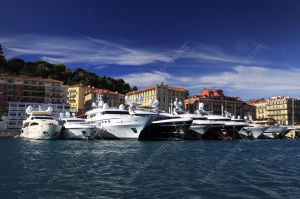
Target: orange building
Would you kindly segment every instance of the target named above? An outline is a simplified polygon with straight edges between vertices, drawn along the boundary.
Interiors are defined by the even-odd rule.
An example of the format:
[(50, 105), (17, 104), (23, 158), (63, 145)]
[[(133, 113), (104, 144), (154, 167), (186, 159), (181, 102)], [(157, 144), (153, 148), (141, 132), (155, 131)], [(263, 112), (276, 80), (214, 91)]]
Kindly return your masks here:
[(205, 88), (199, 92), (200, 93), (187, 99), (184, 102), (185, 109), (191, 111), (189, 112), (194, 112), (199, 107), (199, 103), (204, 103), (204, 108), (206, 111), (210, 111), (214, 113), (215, 114), (222, 114), (222, 106), (224, 111), (230, 112), (236, 116), (240, 116), (242, 117), (251, 115), (254, 119), (256, 115), (255, 110), (255, 106), (250, 105), (243, 101), (242, 101), (240, 97), (237, 97), (225, 96), (223, 90), (219, 89), (209, 89)]

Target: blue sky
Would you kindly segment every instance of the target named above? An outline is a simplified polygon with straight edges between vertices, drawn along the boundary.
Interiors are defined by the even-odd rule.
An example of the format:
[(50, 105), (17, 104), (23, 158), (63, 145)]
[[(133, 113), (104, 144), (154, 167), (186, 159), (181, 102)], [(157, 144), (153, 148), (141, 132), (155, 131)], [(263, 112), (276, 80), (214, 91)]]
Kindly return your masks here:
[(36, 0), (19, 1), (13, 0), (0, 0), (0, 40), (7, 58), (19, 57), (28, 61), (41, 59), (54, 63), (63, 63), (72, 68), (81, 67), (95, 72), (99, 75), (104, 75), (123, 78), (132, 85), (136, 85), (140, 88), (163, 82), (169, 85), (188, 88), (191, 94), (196, 94), (201, 88), (222, 88), (227, 95), (240, 96), (244, 99), (282, 95), (300, 97), (299, 93), (300, 83), (300, 66), (299, 62), (300, 52), (300, 1), (245, 0), (241, 1), (235, 0), (219, 1), (166, 0), (162, 1), (154, 0), (109, 0), (64, 1)]

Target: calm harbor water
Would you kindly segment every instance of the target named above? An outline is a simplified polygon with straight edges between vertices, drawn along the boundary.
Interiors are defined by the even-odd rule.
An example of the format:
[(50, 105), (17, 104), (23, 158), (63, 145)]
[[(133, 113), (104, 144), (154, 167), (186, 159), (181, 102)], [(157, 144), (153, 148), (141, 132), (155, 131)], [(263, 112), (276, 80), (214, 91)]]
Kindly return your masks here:
[(179, 141), (149, 142), (127, 141), (36, 141), (5, 139), (0, 139), (0, 186), (1, 198), (148, 198), (293, 198), (300, 197), (300, 140), (269, 140), (247, 141)]

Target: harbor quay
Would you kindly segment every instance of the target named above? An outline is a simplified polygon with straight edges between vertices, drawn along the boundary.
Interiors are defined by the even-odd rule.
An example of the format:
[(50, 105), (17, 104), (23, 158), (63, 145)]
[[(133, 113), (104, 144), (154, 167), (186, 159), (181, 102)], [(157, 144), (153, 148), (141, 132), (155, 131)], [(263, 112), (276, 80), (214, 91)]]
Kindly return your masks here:
[(0, 130), (0, 137), (3, 138), (12, 138), (20, 134), (20, 131), (18, 130)]

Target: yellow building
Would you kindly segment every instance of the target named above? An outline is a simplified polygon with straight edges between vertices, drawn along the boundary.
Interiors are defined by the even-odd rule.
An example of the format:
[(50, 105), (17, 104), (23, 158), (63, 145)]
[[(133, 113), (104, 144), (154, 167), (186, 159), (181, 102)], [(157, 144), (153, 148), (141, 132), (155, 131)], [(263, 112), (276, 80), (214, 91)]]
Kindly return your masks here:
[(68, 101), (70, 105), (71, 109), (71, 112), (74, 112), (78, 114), (78, 115), (82, 114), (88, 110), (92, 107), (92, 103), (97, 100), (97, 95), (99, 94), (103, 96), (103, 99), (109, 106), (113, 107), (117, 107), (122, 103), (124, 102), (122, 94), (105, 89), (93, 88), (94, 87), (84, 86), (80, 84), (75, 84), (77, 85), (70, 86), (68, 90), (69, 94), (68, 95)]
[(80, 84), (75, 84), (77, 85), (70, 86), (68, 89), (68, 101), (70, 105), (70, 109), (72, 113), (73, 112), (80, 114), (84, 113), (85, 109), (85, 95), (91, 92), (91, 87), (84, 86)]
[(257, 113), (257, 117), (258, 119), (262, 119), (271, 118), (277, 121), (279, 124), (286, 125), (300, 124), (300, 100), (289, 97), (282, 96), (278, 96), (276, 97), (272, 97), (271, 99), (263, 100), (251, 100), (249, 103), (256, 106), (259, 110), (260, 109)]
[(268, 102), (268, 100), (264, 99), (260, 99), (256, 100), (252, 100), (247, 103), (256, 107), (256, 119), (264, 119), (268, 118), (267, 108)]
[(99, 89), (95, 88), (89, 93), (85, 95), (85, 110), (87, 110), (91, 109), (92, 105), (92, 103), (98, 100), (99, 100), (99, 95), (102, 95), (103, 101), (109, 105), (109, 107), (119, 107), (119, 105), (124, 103), (124, 97), (122, 94), (105, 89)]
[(183, 88), (179, 88), (171, 87), (167, 85), (164, 85), (163, 82), (161, 84), (142, 89), (135, 91), (133, 91), (126, 94), (129, 98), (130, 102), (137, 102), (141, 97), (142, 101), (140, 102), (142, 106), (149, 107), (152, 100), (157, 100), (160, 102), (159, 105), (160, 110), (162, 110), (169, 111), (171, 100), (174, 101), (175, 99), (176, 98), (183, 103), (185, 99), (186, 99), (188, 95), (188, 91), (187, 90)]

